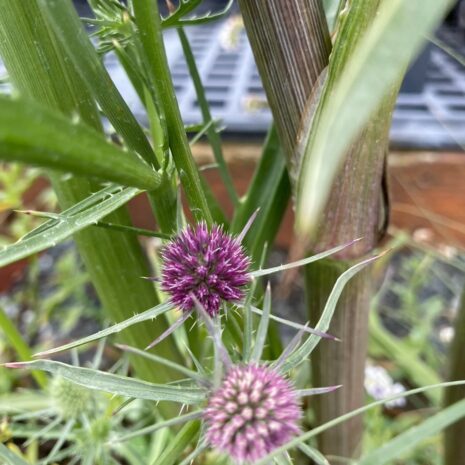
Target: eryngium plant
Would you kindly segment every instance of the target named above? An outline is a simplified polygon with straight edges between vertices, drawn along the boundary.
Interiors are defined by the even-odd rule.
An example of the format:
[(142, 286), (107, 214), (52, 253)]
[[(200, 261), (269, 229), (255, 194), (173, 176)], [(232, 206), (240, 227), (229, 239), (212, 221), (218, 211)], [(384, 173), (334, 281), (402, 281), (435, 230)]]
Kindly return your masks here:
[[(210, 448), (237, 461), (289, 463), (288, 451), (298, 448), (319, 464), (327, 462), (308, 442), (316, 435), (362, 412), (367, 406), (307, 431), (296, 399), (322, 391), (306, 390), (308, 380), (301, 366), (326, 334), (338, 299), (346, 282), (371, 259), (349, 268), (338, 277), (314, 330), (272, 315), (269, 291), (262, 304), (260, 277), (339, 252), (342, 246), (294, 264), (273, 269), (260, 269), (266, 258), (266, 244), (272, 244), (290, 195), (290, 183), (276, 131), (271, 129), (253, 180), (243, 199), (239, 199), (223, 156), (217, 121), (213, 120), (184, 26), (213, 21), (225, 15), (228, 9), (195, 17), (191, 14), (202, 0), (181, 0), (175, 5), (168, 1), (168, 15), (161, 17), (156, 0), (88, 0), (96, 16), (90, 21), (101, 43), (95, 48), (69, 0), (0, 0), (0, 49), (14, 93), (0, 97), (0, 158), (47, 167), (60, 200), (61, 214), (38, 213), (49, 220), (0, 253), (1, 266), (40, 252), (74, 235), (108, 317), (119, 323), (78, 341), (41, 354), (54, 353), (123, 332), (128, 345), (118, 346), (130, 354), (135, 377), (45, 360), (9, 365), (48, 371), (59, 377), (56, 384), (69, 383), (113, 394), (124, 405), (123, 399), (143, 399), (157, 406), (157, 420), (136, 418), (126, 422), (127, 432), (111, 424), (115, 437), (108, 433), (108, 424), (85, 430), (96, 433), (101, 445), (122, 443), (186, 421), (186, 425), (156, 455), (156, 465), (186, 464)], [(348, 48), (344, 35), (337, 36), (328, 78), (320, 67), (291, 66), (290, 72), (270, 72), (283, 106), (296, 101), (310, 111), (319, 110), (310, 130), (300, 120), (301, 111), (290, 110), (288, 118), (277, 119), (278, 132), (283, 135), (283, 124), (292, 130), (292, 137), (283, 139), (286, 152), (298, 141), (304, 142), (303, 163), (293, 163), (293, 181), (300, 180), (297, 191), (299, 225), (305, 232), (318, 224), (317, 217), (331, 188), (331, 182), (356, 132), (365, 125), (421, 40), (448, 5), (446, 0), (379, 1), (380, 8), (368, 34)], [(176, 229), (196, 246), (215, 237), (229, 252), (219, 252), (216, 259), (202, 253), (195, 260), (196, 269), (188, 269), (186, 263), (173, 270), (172, 287), (161, 277), (167, 299), (139, 277), (147, 274), (146, 261), (135, 235), (153, 236), (180, 244)], [(201, 125), (185, 129), (178, 107), (162, 38), (162, 29), (177, 28), (202, 113)], [(363, 458), (360, 463), (381, 465), (464, 415), (464, 402), (458, 402), (425, 422), (412, 433), (408, 431), (378, 451)], [(234, 208), (231, 224), (195, 164), (186, 131), (196, 132), (192, 144), (205, 133)], [(145, 108), (148, 128), (135, 118), (104, 67), (100, 56), (113, 49)], [(319, 23), (297, 20), (287, 28), (279, 28), (282, 42), (269, 49), (286, 66), (294, 62), (289, 57), (312, 48), (286, 43), (284, 37), (309, 38), (296, 26), (314, 28), (317, 36), (325, 19), (319, 14)], [(133, 227), (122, 207), (137, 195), (148, 195), (160, 231), (148, 231)], [(215, 400), (230, 402), (225, 386), (234, 372), (249, 373), (255, 374), (248, 387), (237, 386), (227, 418), (209, 417)], [(359, 31), (355, 13), (363, 7), (361, 0), (352, 0), (336, 22), (341, 35)], [(281, 343), (274, 330), (267, 331), (271, 319), (296, 328), (299, 332), (279, 356)], [(198, 225), (183, 233), (178, 225), (185, 222), (178, 186), (182, 186), (189, 208)], [(23, 460), (0, 444), (0, 458), (10, 464), (23, 464)], [(153, 354), (137, 349), (158, 335), (152, 345), (173, 333)], [(246, 237), (239, 236), (253, 212), (262, 209)], [(268, 379), (270, 384), (256, 406), (254, 388)], [(346, 52), (350, 54), (346, 70), (333, 61)], [(276, 5), (314, 5), (321, 10), (319, 1), (299, 2), (294, 0)], [(279, 385), (286, 393), (280, 406), (272, 387)], [(101, 111), (112, 127), (112, 137), (102, 129)], [(180, 404), (191, 410), (178, 418), (172, 404)], [(181, 317), (165, 331), (164, 315), (173, 321), (180, 309)], [(297, 86), (289, 86), (289, 76), (306, 86), (304, 95)], [(201, 461), (218, 463), (216, 455), (203, 454)], [(258, 24), (264, 17), (261, 10), (247, 24)], [(224, 443), (231, 433), (238, 447), (230, 448)], [(273, 423), (279, 417), (290, 421), (287, 427)], [(181, 270), (186, 271), (188, 280), (179, 284)], [(141, 462), (129, 454), (124, 459), (132, 464)], [(316, 80), (326, 88), (321, 99)], [(64, 417), (74, 417), (78, 409), (66, 411)], [(257, 450), (252, 450), (251, 438), (257, 439)], [(72, 443), (72, 433), (60, 436)], [(357, 235), (345, 230), (348, 240)], [(194, 306), (202, 317), (197, 322)], [(260, 426), (261, 415), (269, 422)], [(252, 260), (242, 257), (245, 250)], [(81, 455), (70, 460), (77, 464)]]

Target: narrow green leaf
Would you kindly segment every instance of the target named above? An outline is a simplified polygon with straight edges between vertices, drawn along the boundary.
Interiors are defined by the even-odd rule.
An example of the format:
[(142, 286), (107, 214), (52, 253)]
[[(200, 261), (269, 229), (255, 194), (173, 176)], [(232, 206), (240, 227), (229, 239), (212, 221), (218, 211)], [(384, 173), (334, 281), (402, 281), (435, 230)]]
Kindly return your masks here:
[[(31, 350), (13, 323), (5, 312), (1, 306), (0, 308), (0, 328), (4, 333), (7, 339), (17, 353), (21, 361), (26, 361), (32, 358)], [(45, 389), (47, 385), (47, 377), (42, 373), (33, 371), (32, 375), (38, 384), (43, 389)]]
[(199, 433), (200, 425), (200, 421), (194, 421), (185, 425), (172, 441), (164, 452), (161, 457), (157, 458), (156, 462), (151, 465), (174, 465), (179, 462), (179, 458), (181, 457), (188, 446), (195, 441)]
[(29, 100), (4, 97), (0, 96), (0, 158), (7, 161), (16, 161), (76, 174), (144, 189), (156, 189), (160, 183), (159, 174), (150, 167), (133, 152), (122, 150), (110, 143), (99, 133), (77, 119), (73, 122), (61, 114)]
[(419, 49), (425, 37), (441, 20), (451, 3), (449, 0), (390, 0), (381, 2), (379, 10), (367, 32), (357, 44), (345, 66), (337, 74), (338, 79), (331, 91), (321, 102), (319, 112), (311, 128), (312, 137), (308, 138), (299, 179), (297, 201), (297, 227), (303, 234), (313, 233), (319, 221), (319, 216), (329, 195), (333, 181), (341, 165), (346, 150), (384, 98), (393, 84), (398, 80), (414, 55)]
[(308, 444), (302, 443), (299, 445), (299, 449), (308, 457), (316, 463), (314, 464), (321, 465), (330, 465), (329, 461), (316, 449), (307, 445)]
[(7, 247), (0, 251), (0, 267), (16, 261), (53, 246), (69, 237), (75, 233), (92, 224), (116, 210), (142, 191), (134, 188), (122, 188), (117, 186), (113, 188), (114, 193), (108, 198), (82, 212), (72, 216), (66, 216), (62, 215), (62, 220), (58, 222), (54, 220), (50, 220), (55, 223), (38, 233), (23, 239)]
[(16, 454), (1, 443), (0, 444), (0, 457), (4, 460), (6, 465), (29, 465), (28, 463)]
[(243, 244), (249, 252), (254, 263), (259, 262), (262, 255), (265, 243), (272, 244), (277, 232), (289, 202), (291, 190), (289, 178), (286, 167), (286, 162), (280, 146), (274, 123), (270, 128), (264, 145), (259, 164), (256, 169), (245, 198), (235, 212), (230, 231), (234, 234), (238, 234), (259, 206), (260, 212), (244, 239)]
[(145, 350), (141, 350), (136, 348), (121, 344), (116, 344), (116, 347), (125, 352), (129, 352), (143, 357), (147, 359), (155, 362), (169, 367), (200, 383), (208, 383), (207, 379), (198, 373), (186, 367), (166, 359), (155, 354), (150, 353)]
[(76, 384), (90, 389), (103, 391), (114, 394), (127, 397), (157, 401), (171, 401), (186, 404), (194, 404), (202, 401), (205, 397), (204, 391), (200, 389), (186, 386), (160, 385), (117, 375), (92, 369), (68, 365), (60, 362), (45, 360), (36, 360), (29, 362), (17, 362), (5, 364), (7, 368), (19, 368), (36, 369), (46, 371), (56, 376), (60, 376)]
[[(321, 316), (315, 328), (317, 330), (326, 333), (329, 327), (340, 296), (347, 282), (356, 274), (372, 262), (380, 257), (381, 255), (372, 257), (353, 266), (339, 276), (328, 298)], [(303, 345), (288, 357), (287, 361), (282, 364), (282, 371), (286, 372), (294, 368), (307, 359), (321, 339), (321, 336), (313, 334), (302, 344)]]
[(266, 269), (262, 269), (250, 272), (249, 274), (252, 278), (256, 278), (283, 271), (306, 265), (316, 261), (320, 260), (338, 252), (348, 247), (361, 239), (357, 239), (346, 244), (339, 246), (333, 248), (310, 257), (293, 262), (288, 264)]
[(401, 456), (410, 450), (414, 449), (420, 442), (443, 431), (446, 427), (454, 423), (465, 416), (465, 399), (464, 399), (444, 409), (440, 412), (430, 417), (417, 426), (409, 428), (407, 431), (399, 435), (374, 451), (365, 455), (357, 463), (357, 465), (383, 465), (397, 458), (401, 458)]
[(127, 328), (135, 324), (153, 319), (173, 308), (171, 302), (165, 302), (130, 318), (91, 335), (61, 346), (35, 354), (34, 356), (39, 357), (56, 353), (75, 348), (88, 343), (93, 342), (113, 334), (118, 333)]
[(264, 301), (263, 312), (261, 316), (260, 321), (257, 332), (255, 343), (252, 351), (251, 358), (251, 362), (259, 362), (261, 358), (268, 332), (269, 318), (271, 311), (271, 288), (269, 282), (265, 294)]
[(139, 436), (153, 433), (163, 428), (169, 427), (190, 421), (198, 419), (203, 415), (203, 411), (196, 411), (194, 412), (188, 413), (169, 420), (163, 421), (158, 421), (154, 424), (146, 427), (121, 436), (116, 437), (110, 441), (117, 444), (132, 439)]
[[(201, 111), (204, 124), (208, 124), (208, 122), (213, 120), (204, 88), (199, 71), (196, 64), (194, 55), (187, 36), (183, 28), (178, 28), (178, 33), (186, 61), (189, 70)], [(221, 139), (214, 124), (208, 126), (207, 135), (209, 141), (214, 155), (215, 160), (218, 165), (220, 175), (224, 185), (234, 206), (238, 207), (239, 200), (230, 174), (224, 159), (221, 143)]]
[[(216, 21), (228, 15), (231, 8), (235, 0), (229, 0), (224, 8), (217, 12), (212, 12), (210, 11), (204, 14), (200, 15), (194, 15), (188, 18), (182, 17), (176, 21), (172, 20), (171, 16), (166, 19), (162, 24), (164, 28), (169, 27), (174, 27), (191, 26), (208, 23), (214, 21)], [(191, 0), (192, 3), (198, 0)], [(181, 15), (185, 17), (185, 14)]]
[[(438, 384), (426, 386), (407, 391), (369, 404), (347, 413), (321, 425), (299, 436), (280, 447), (276, 449), (265, 457), (254, 464), (256, 465), (267, 465), (274, 456), (298, 446), (321, 433), (362, 413), (391, 401), (402, 398), (425, 392), (431, 389), (443, 388), (462, 385), (465, 385), (465, 380), (463, 381), (446, 382)], [(462, 416), (465, 414), (463, 411)]]
[(100, 105), (102, 110), (118, 133), (122, 136), (128, 147), (137, 152), (148, 162), (158, 168), (158, 164), (148, 141), (141, 127), (132, 113), (111, 79), (92, 44), (70, 0), (38, 0), (48, 18), (59, 40), (68, 53), (80, 75)]

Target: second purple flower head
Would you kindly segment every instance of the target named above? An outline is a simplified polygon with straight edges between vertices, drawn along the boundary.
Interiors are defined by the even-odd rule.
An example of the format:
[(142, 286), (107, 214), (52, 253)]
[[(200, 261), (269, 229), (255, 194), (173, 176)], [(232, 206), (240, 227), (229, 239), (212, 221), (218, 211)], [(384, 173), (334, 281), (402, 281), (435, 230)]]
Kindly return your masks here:
[(245, 253), (238, 239), (224, 232), (222, 228), (216, 225), (209, 230), (206, 224), (202, 222), (195, 226), (189, 226), (170, 242), (162, 252), (163, 264), (161, 286), (162, 290), (170, 295), (173, 303), (185, 311), (190, 311), (194, 306), (192, 293), (211, 316), (218, 314), (222, 301), (233, 302), (240, 300), (244, 294), (242, 287), (248, 283), (250, 278), (247, 271), (250, 264), (250, 260)]

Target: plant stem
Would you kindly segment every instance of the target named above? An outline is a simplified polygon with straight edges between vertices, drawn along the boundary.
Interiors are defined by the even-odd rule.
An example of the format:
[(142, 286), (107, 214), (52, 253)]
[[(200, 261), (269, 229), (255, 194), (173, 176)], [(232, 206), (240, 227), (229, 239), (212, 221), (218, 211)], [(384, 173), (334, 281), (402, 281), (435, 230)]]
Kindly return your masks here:
[[(448, 380), (452, 381), (465, 379), (465, 363), (464, 358), (465, 336), (465, 292), (463, 290), (459, 311), (455, 325), (455, 336), (450, 348), (449, 357), (449, 361), (450, 365), (449, 369)], [(465, 443), (464, 439), (465, 431), (465, 419), (462, 419), (445, 430), (445, 452), (444, 465), (457, 465), (465, 462)], [(449, 388), (445, 391), (444, 402), (445, 406), (449, 406), (465, 398), (465, 386), (456, 386), (458, 387)]]
[[(291, 182), (295, 189), (301, 164), (301, 144), (307, 137), (308, 129), (338, 79), (343, 79), (344, 65), (376, 13), (378, 1), (356, 0), (352, 2), (347, 16), (341, 20), (330, 62), (331, 43), (323, 10), (318, 0), (295, 0), (288, 2), (270, 0), (265, 4), (258, 0), (239, 0), (245, 24), (287, 159)], [(306, 291), (311, 324), (317, 321), (338, 275), (349, 267), (352, 260), (361, 258), (372, 251), (383, 232), (383, 225), (379, 224), (383, 211), (382, 182), (387, 150), (388, 130), (396, 93), (394, 88), (356, 142), (347, 149), (347, 159), (333, 188), (317, 238), (307, 253), (319, 252), (360, 237), (362, 240), (333, 259), (315, 263), (306, 269)], [(372, 285), (371, 274), (366, 269), (352, 280), (344, 292), (332, 321), (331, 332), (342, 339), (341, 343), (324, 341), (312, 358), (313, 385), (343, 384), (345, 388), (318, 399), (317, 410), (317, 422), (325, 422), (361, 405), (363, 401), (363, 377), (367, 345), (368, 315)], [(362, 420), (356, 420), (351, 424), (345, 424), (324, 433), (320, 439), (320, 450), (326, 454), (348, 457), (356, 455), (362, 432)], [(329, 63), (327, 76), (322, 72)]]
[[(84, 122), (101, 131), (101, 124), (95, 103), (45, 18), (36, 0), (0, 0), (0, 50), (13, 84), (24, 96), (38, 101), (67, 115), (78, 114)], [(74, 236), (78, 247), (104, 308), (112, 321), (123, 321), (139, 311), (155, 306), (158, 300), (152, 284), (140, 278), (149, 274), (146, 260), (135, 235), (90, 228)], [(98, 189), (97, 185), (84, 178), (73, 178), (66, 180), (56, 174), (50, 176), (62, 209), (66, 209)], [(157, 319), (156, 323), (143, 324), (129, 329), (122, 335), (125, 343), (139, 347), (144, 347), (167, 328), (165, 320)], [(154, 369), (154, 365), (142, 358), (133, 358), (133, 364), (139, 376), (150, 381), (163, 382), (172, 379), (172, 373), (166, 369)], [(159, 354), (175, 360), (180, 360), (172, 340), (167, 340), (158, 346)], [(124, 225), (130, 224), (128, 213), (124, 208), (106, 218), (111, 222)]]
[(203, 191), (198, 170), (194, 161), (179, 110), (169, 69), (161, 31), (161, 21), (156, 0), (133, 0), (134, 15), (149, 70), (157, 88), (158, 94), (165, 113), (169, 142), (175, 164), (188, 199), (194, 216), (198, 220), (204, 220), (210, 225), (213, 221), (206, 197)]

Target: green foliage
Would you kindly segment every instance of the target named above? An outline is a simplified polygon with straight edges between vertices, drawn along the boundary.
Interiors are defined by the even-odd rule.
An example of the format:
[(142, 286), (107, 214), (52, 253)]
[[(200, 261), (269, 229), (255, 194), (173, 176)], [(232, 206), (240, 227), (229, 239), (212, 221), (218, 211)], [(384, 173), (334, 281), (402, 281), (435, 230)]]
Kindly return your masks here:
[[(328, 75), (322, 97), (307, 140), (300, 175), (297, 199), (297, 225), (302, 234), (314, 233), (322, 210), (328, 198), (332, 183), (344, 158), (347, 149), (365, 125), (391, 89), (401, 77), (407, 66), (421, 46), (424, 36), (434, 29), (452, 3), (447, 0), (414, 0), (407, 2), (399, 0), (381, 2), (380, 7), (366, 34), (359, 41), (357, 23), (353, 22), (351, 27), (339, 31), (330, 61)], [(351, 13), (365, 15), (364, 11), (357, 8), (358, 1), (348, 2), (348, 9), (346, 23), (352, 22)]]
[[(315, 330), (273, 314), (271, 288), (267, 287), (262, 304), (259, 278), (307, 264), (344, 250), (347, 244), (286, 265), (266, 269), (267, 244), (272, 244), (290, 197), (290, 182), (276, 132), (272, 126), (252, 181), (243, 199), (239, 199), (223, 156), (217, 123), (213, 120), (188, 38), (182, 27), (214, 21), (228, 14), (232, 0), (221, 11), (194, 16), (202, 0), (181, 0), (161, 19), (156, 0), (88, 0), (96, 18), (88, 20), (100, 42), (96, 51), (69, 0), (38, 0), (29, 11), (16, 1), (8, 5), (0, 0), (0, 4), (34, 45), (31, 56), (22, 41), (12, 41), (4, 22), (0, 40), (20, 96), (0, 97), (0, 159), (54, 169), (54, 184), (66, 206), (61, 213), (30, 211), (30, 215), (45, 217), (46, 221), (0, 252), (0, 266), (37, 254), (78, 233), (78, 240), (95, 284), (114, 318), (109, 326), (90, 335), (39, 353), (42, 357), (100, 341), (92, 368), (44, 359), (30, 361), (32, 349), (0, 308), (0, 327), (15, 350), (22, 362), (8, 363), (9, 368), (29, 368), (42, 388), (47, 384), (43, 371), (53, 374), (51, 391), (15, 393), (0, 401), (0, 413), (13, 416), (4, 435), (9, 447), (0, 444), (0, 457), (10, 465), (25, 465), (10, 437), (27, 439), (27, 460), (38, 455), (39, 441), (50, 440), (53, 448), (41, 463), (58, 462), (104, 465), (123, 460), (131, 465), (186, 465), (203, 453), (206, 464), (222, 462), (223, 458), (207, 454), (201, 417), (207, 396), (229, 364), (248, 360), (272, 365), (307, 386), (309, 374), (301, 368), (330, 326), (341, 293), (352, 277), (378, 257), (367, 258), (345, 271), (337, 280)], [(328, 75), (306, 145), (297, 197), (298, 225), (304, 233), (312, 232), (348, 146), (401, 74), (422, 40), (448, 6), (446, 0), (384, 1), (367, 34), (359, 37), (358, 25), (361, 1), (326, 0), (328, 20), (336, 40)], [(121, 333), (140, 346), (154, 332), (164, 332), (163, 318), (179, 317), (163, 293), (161, 304), (150, 284), (139, 280), (146, 267), (135, 236), (150, 236), (167, 241), (186, 221), (178, 188), (182, 187), (194, 219), (218, 223), (242, 240), (252, 259), (247, 300), (225, 307), (227, 317), (211, 319), (200, 310), (194, 328), (181, 328), (167, 346), (153, 354), (132, 346), (118, 345), (141, 370), (130, 377), (125, 354), (107, 372), (99, 369), (107, 337)], [(409, 340), (397, 340), (373, 318), (371, 324), (375, 352), (389, 357), (416, 387), (404, 396), (421, 394), (437, 405), (441, 394), (431, 388), (460, 385), (464, 382), (444, 383), (430, 365), (440, 363), (431, 349), (420, 353), (432, 324), (441, 309), (433, 298), (421, 306), (416, 299), (421, 273), (400, 293), (402, 310), (411, 328)], [(387, 463), (413, 450), (465, 415), (463, 400), (425, 420), (397, 422), (396, 436), (380, 425), (382, 440), (357, 463), (363, 465)], [(162, 28), (177, 28), (203, 117), (193, 140), (189, 143), (176, 100), (162, 39)], [(89, 281), (89, 274), (77, 271), (76, 261), (67, 257), (57, 265), (59, 290), (34, 305), (35, 324), (48, 322), (54, 312)], [(218, 168), (235, 210), (230, 224), (195, 163), (190, 146), (206, 133)], [(377, 401), (303, 433), (258, 463), (294, 464), (288, 450), (293, 446), (320, 465), (329, 462), (307, 442), (318, 434), (387, 401)], [(135, 118), (109, 76), (99, 55), (114, 50), (147, 111), (148, 130)], [(151, 231), (131, 226), (118, 209), (146, 190), (161, 231)], [(281, 343), (271, 332), (271, 320), (300, 331), (276, 361), (273, 354)], [(84, 298), (64, 316), (59, 315), (62, 327), (72, 328), (89, 303)], [(8, 208), (16, 205), (31, 179), (25, 178), (4, 202)], [(103, 135), (97, 105), (114, 129), (111, 142)], [(166, 403), (200, 407), (177, 417), (177, 409), (163, 409)], [(165, 384), (140, 380), (140, 372), (152, 379), (170, 380)], [(324, 387), (303, 389), (297, 392), (326, 392)], [(247, 222), (261, 208), (252, 226)], [(153, 246), (157, 261), (159, 246)]]

